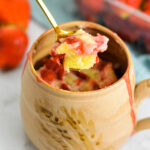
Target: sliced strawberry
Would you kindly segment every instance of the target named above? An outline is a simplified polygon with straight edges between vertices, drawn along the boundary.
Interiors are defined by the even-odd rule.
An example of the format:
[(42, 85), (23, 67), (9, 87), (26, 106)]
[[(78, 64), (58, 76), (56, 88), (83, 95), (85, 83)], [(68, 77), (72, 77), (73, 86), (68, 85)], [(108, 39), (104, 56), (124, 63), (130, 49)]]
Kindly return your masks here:
[(26, 48), (27, 48), (28, 40), (27, 36), (24, 31), (23, 31), (19, 28), (13, 25), (6, 25), (8, 26), (4, 26), (0, 27), (0, 68), (4, 69), (5, 70), (13, 68), (17, 66), (21, 61), (24, 55)]
[(57, 72), (56, 71), (57, 75), (57, 78), (60, 80), (62, 80), (65, 72), (63, 66), (60, 66)]
[(41, 76), (43, 80), (49, 83), (55, 79), (56, 79), (56, 76), (54, 72), (50, 70), (44, 70), (46, 69), (42, 70), (41, 71)]
[(86, 48), (86, 43), (78, 38), (74, 35), (72, 36), (71, 36), (67, 38), (66, 38), (65, 42), (68, 44), (74, 45), (73, 48), (74, 49), (76, 53), (80, 54), (84, 54), (86, 51), (85, 46)]
[(62, 83), (60, 88), (66, 90), (70, 91), (69, 86), (68, 88), (67, 84), (63, 83), (63, 85)]
[(43, 60), (46, 68), (49, 70), (53, 71), (55, 73), (57, 77), (57, 79), (62, 80), (63, 78), (63, 76), (65, 72), (63, 67), (61, 63), (60, 62), (62, 58), (63, 60), (64, 55), (54, 55), (56, 56), (49, 58), (51, 59), (45, 59)]
[(86, 80), (90, 79), (89, 78), (85, 73), (78, 71), (72, 71), (75, 75), (81, 79)]
[(65, 54), (54, 54), (50, 56), (53, 57), (53, 61), (54, 60), (59, 64), (63, 64), (64, 58), (65, 58)]
[(46, 67), (46, 68), (51, 70), (55, 72), (56, 72), (56, 71), (59, 67), (60, 66), (54, 59), (53, 61), (50, 57), (50, 59), (45, 59), (43, 60)]

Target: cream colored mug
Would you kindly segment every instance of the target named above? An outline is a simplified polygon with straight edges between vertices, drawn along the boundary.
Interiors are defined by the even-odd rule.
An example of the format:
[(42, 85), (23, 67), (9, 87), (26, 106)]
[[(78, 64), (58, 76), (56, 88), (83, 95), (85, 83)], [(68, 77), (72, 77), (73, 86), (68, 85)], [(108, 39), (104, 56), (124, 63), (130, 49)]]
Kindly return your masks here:
[(120, 65), (119, 71), (120, 73), (120, 77), (117, 82), (108, 87), (98, 90), (86, 92), (74, 92), (57, 89), (54, 87), (41, 80), (36, 71), (38, 65), (40, 66), (39, 62), (43, 57), (47, 56), (52, 46), (56, 39), (55, 33), (53, 29), (48, 30), (42, 35), (38, 39), (33, 45), (28, 55), (28, 59), (23, 72), (22, 81), (21, 106), (22, 117), (25, 129), (28, 136), (35, 146), (40, 150), (118, 150), (127, 139), (136, 132), (150, 127), (150, 119), (141, 120), (137, 122), (136, 117), (139, 106), (145, 97), (150, 96), (150, 79), (141, 82), (135, 87), (135, 79), (133, 66), (130, 54), (128, 49), (122, 40), (114, 33), (108, 29), (97, 24), (83, 21), (77, 21), (63, 24), (60, 27), (66, 30), (77, 30), (82, 28), (91, 34), (95, 35), (99, 33), (103, 34), (109, 37), (110, 41), (109, 42), (108, 51), (100, 55), (100, 57), (105, 57), (114, 62), (118, 62)]

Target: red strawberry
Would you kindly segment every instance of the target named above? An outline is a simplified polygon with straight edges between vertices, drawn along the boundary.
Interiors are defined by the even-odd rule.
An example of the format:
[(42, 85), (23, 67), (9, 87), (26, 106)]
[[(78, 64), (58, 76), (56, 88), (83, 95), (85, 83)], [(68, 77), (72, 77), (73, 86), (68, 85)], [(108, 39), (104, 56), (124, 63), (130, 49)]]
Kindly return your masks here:
[(75, 75), (81, 79), (86, 80), (90, 79), (89, 78), (85, 73), (78, 71), (72, 71)]
[(0, 68), (4, 70), (10, 69), (16, 67), (21, 61), (24, 55), (26, 48), (27, 48), (28, 40), (27, 36), (24, 31), (23, 31), (19, 28), (15, 26), (11, 25), (12, 26), (9, 25), (5, 26), (0, 27)]
[(67, 90), (70, 91), (70, 90), (67, 84), (63, 83), (61, 86), (61, 89)]
[(53, 56), (49, 59), (44, 59), (44, 63), (46, 67), (46, 69), (48, 69), (52, 71), (56, 74), (57, 78), (57, 79), (62, 80), (63, 78), (64, 72), (65, 74), (64, 69), (61, 63), (60, 62), (64, 57), (64, 55), (55, 55)]
[(46, 69), (42, 70), (41, 71), (41, 76), (43, 80), (49, 83), (55, 79), (56, 79), (56, 76), (54, 72), (50, 70), (44, 70)]
[(8, 23), (11, 24), (9, 23), (15, 24), (21, 27), (26, 28), (29, 22), (30, 18), (30, 6), (28, 0), (0, 0), (0, 24), (4, 23)]

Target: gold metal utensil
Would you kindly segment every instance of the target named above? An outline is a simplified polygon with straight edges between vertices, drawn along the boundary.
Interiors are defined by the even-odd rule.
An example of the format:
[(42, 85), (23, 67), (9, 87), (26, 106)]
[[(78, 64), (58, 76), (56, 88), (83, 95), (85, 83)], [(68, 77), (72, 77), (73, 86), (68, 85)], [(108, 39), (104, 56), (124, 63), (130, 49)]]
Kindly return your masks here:
[(48, 20), (51, 24), (55, 31), (57, 35), (57, 40), (60, 40), (58, 39), (63, 38), (73, 34), (75, 32), (73, 31), (65, 31), (60, 28), (57, 24), (54, 18), (48, 9), (43, 0), (36, 0), (39, 5), (46, 16)]

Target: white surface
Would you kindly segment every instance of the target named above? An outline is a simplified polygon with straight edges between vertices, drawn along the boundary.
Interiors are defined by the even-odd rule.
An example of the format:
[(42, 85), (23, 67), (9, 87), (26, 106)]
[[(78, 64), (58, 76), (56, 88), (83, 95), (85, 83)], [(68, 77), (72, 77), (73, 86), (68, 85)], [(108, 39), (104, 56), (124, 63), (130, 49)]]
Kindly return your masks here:
[[(8, 72), (4, 72), (0, 71), (0, 150), (36, 150), (36, 149), (30, 142), (26, 136), (24, 132), (23, 126), (22, 124), (19, 104), (20, 106), (20, 96), (21, 78), (21, 74), (24, 62), (23, 60), (23, 62), (19, 67), (14, 70)], [(150, 150), (150, 131), (148, 130), (139, 133), (128, 140), (128, 142), (120, 149), (123, 150)], [(35, 22), (33, 21), (32, 20), (28, 30), (29, 40), (30, 38), (29, 48), (30, 48), (32, 44), (37, 38), (41, 33), (45, 31), (45, 29), (43, 28)], [(142, 118), (150, 116), (150, 98), (147, 98), (141, 106), (139, 111), (139, 115), (138, 118)]]

